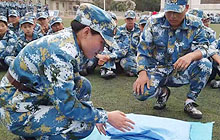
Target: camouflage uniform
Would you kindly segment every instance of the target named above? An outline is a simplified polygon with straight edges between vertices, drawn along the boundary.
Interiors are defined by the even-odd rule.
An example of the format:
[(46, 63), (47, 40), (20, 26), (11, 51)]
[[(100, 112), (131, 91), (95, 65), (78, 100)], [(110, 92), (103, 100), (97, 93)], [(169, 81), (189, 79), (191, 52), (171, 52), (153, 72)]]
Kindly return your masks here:
[[(187, 13), (183, 22), (180, 27), (173, 31), (168, 21), (163, 13), (156, 16), (150, 18), (146, 25), (141, 38), (141, 42), (138, 47), (138, 55), (137, 59), (139, 72), (143, 70), (147, 71), (150, 82), (150, 90), (145, 87), (144, 94), (140, 96), (136, 95), (137, 99), (141, 100), (145, 100), (152, 97), (156, 96), (159, 92), (159, 87), (168, 86), (179, 86), (187, 84), (190, 84), (190, 89), (186, 97), (195, 101), (201, 91), (205, 86), (207, 80), (211, 72), (211, 64), (207, 58), (207, 53), (209, 42), (206, 38), (205, 31), (202, 26), (202, 22), (196, 17)], [(173, 69), (173, 65), (177, 60), (177, 59), (186, 54), (194, 51), (199, 50), (202, 52), (203, 58), (200, 60), (192, 62), (185, 71), (177, 71)]]
[(8, 12), (7, 2), (3, 1), (4, 2), (0, 2), (1, 4), (1, 10), (0, 8), (1, 12), (0, 15), (5, 16), (7, 17), (8, 15), (7, 16)]
[(119, 48), (123, 50), (125, 55), (122, 58), (120, 62), (120, 64), (122, 67), (126, 72), (130, 72), (136, 74), (137, 74), (137, 64), (136, 60), (137, 52), (137, 45), (139, 44), (140, 38), (140, 30), (138, 24), (135, 23), (135, 25), (132, 31), (128, 31), (125, 24), (119, 27), (118, 30), (119, 30), (116, 35), (115, 39), (117, 40), (118, 44), (121, 44), (118, 46), (122, 48)]
[[(126, 25), (127, 24), (124, 24), (119, 27), (118, 28), (115, 37), (116, 40), (118, 45), (116, 46), (109, 46), (110, 50), (109, 50), (105, 52), (104, 50), (104, 53), (109, 55), (111, 59), (101, 67), (109, 70), (116, 69), (116, 67), (115, 62), (119, 60), (120, 62), (121, 67), (127, 72), (130, 72), (134, 74), (137, 74), (137, 69), (136, 71), (137, 66), (136, 61), (136, 53), (137, 46), (140, 40), (140, 30), (137, 24), (135, 22), (133, 29), (130, 31), (127, 30)], [(132, 19), (136, 18), (136, 15), (134, 11), (130, 10), (125, 13), (125, 18), (132, 18)]]
[(55, 33), (52, 29), (52, 26), (56, 23), (63, 23), (62, 18), (58, 17), (55, 17), (51, 19), (49, 25), (50, 23), (50, 28), (48, 32), (47, 31), (47, 35), (49, 35)]
[[(215, 79), (216, 74), (218, 73), (220, 76), (220, 73), (217, 67), (219, 65), (214, 61), (213, 61), (211, 57), (215, 54), (218, 54), (219, 56), (219, 49), (217, 49), (217, 44), (218, 44), (216, 40), (216, 32), (209, 27), (205, 26), (202, 27), (205, 29), (206, 35), (207, 38), (212, 45), (209, 46), (208, 53), (208, 57), (210, 57), (209, 59), (211, 60), (213, 64), (212, 67), (212, 72), (209, 78), (208, 82), (209, 82), (214, 79)], [(189, 15), (190, 14), (194, 15), (198, 17), (202, 20), (208, 19), (209, 18), (206, 13), (205, 14), (203, 10), (195, 9), (193, 9), (189, 11)]]
[[(0, 38), (1, 43), (0, 52), (0, 70), (7, 70), (8, 66), (5, 63), (5, 58), (8, 56), (15, 55), (14, 53), (16, 41), (17, 41), (17, 37), (14, 33), (14, 32), (9, 29), (8, 29), (2, 38)], [(0, 16), (0, 21), (6, 22), (4, 23), (7, 24), (7, 18), (3, 16)]]
[[(30, 43), (20, 52), (11, 65), (7, 75), (2, 80), (0, 88), (1, 109), (0, 110), (2, 123), (6, 125), (9, 130), (15, 134), (27, 137), (33, 137), (44, 140), (48, 139), (59, 140), (79, 139), (85, 137), (91, 133), (96, 123), (106, 123), (107, 119), (107, 114), (105, 110), (93, 107), (90, 100), (91, 92), (91, 84), (86, 78), (82, 77), (78, 73), (81, 65), (84, 63), (85, 58), (77, 43), (76, 34), (70, 30), (65, 30), (60, 33), (43, 37)], [(111, 18), (107, 16), (106, 12), (99, 8), (90, 4), (82, 4), (76, 15), (75, 20), (87, 26), (100, 33), (107, 44), (111, 45), (116, 43), (113, 38), (113, 30), (116, 26)], [(12, 79), (16, 80), (18, 83), (23, 84), (25, 88), (17, 88), (14, 84), (10, 82), (8, 75), (11, 75)]]
[[(34, 31), (32, 35), (32, 40), (27, 40), (23, 31), (22, 30), (19, 34), (17, 41), (15, 53), (16, 53), (16, 56), (21, 50), (22, 49), (30, 42), (32, 41), (40, 38), (44, 36), (43, 35), (42, 33), (38, 33)], [(20, 20), (20, 26), (25, 23), (29, 23), (34, 24), (34, 22), (32, 18), (30, 17), (22, 17)]]
[[(19, 36), (20, 28), (19, 24), (18, 23), (15, 27), (11, 22), (10, 24), (8, 24), (9, 29), (13, 31), (17, 36)], [(9, 18), (11, 16), (20, 17), (19, 13), (17, 12), (19, 11), (14, 10), (10, 10), (9, 12), (9, 16), (8, 14)]]
[[(35, 23), (34, 31), (37, 33), (42, 34), (41, 25), (39, 23)], [(33, 12), (29, 12), (24, 15), (27, 17), (31, 17), (34, 21), (36, 18), (36, 16)]]
[[(36, 14), (36, 16), (37, 20), (42, 19), (48, 20), (48, 22), (49, 22), (48, 15), (44, 12), (40, 12)], [(47, 23), (48, 24), (43, 26), (48, 26), (48, 30), (44, 32), (42, 32), (44, 36), (48, 34), (47, 33), (49, 30), (49, 23)], [(41, 24), (41, 26), (42, 26), (42, 25)]]

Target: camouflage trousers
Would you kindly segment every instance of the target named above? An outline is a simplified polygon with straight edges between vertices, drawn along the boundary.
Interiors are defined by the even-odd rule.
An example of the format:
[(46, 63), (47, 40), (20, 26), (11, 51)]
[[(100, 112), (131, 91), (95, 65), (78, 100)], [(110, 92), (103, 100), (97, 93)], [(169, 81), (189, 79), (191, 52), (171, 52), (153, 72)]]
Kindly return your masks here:
[(129, 57), (122, 58), (120, 62), (121, 67), (126, 71), (124, 72), (130, 72), (136, 75), (137, 73), (137, 67), (136, 56), (127, 56)]
[(164, 86), (173, 87), (177, 87), (188, 84), (190, 85), (189, 91), (187, 95), (187, 98), (189, 98), (195, 101), (201, 91), (205, 86), (208, 79), (210, 75), (212, 70), (212, 65), (211, 63), (208, 59), (204, 58), (200, 60), (192, 62), (185, 71), (177, 71), (172, 68), (174, 67), (166, 68), (152, 68), (147, 70), (147, 73), (150, 80), (150, 89), (147, 88), (147, 84), (146, 86), (145, 84), (144, 93), (138, 96), (135, 92), (134, 95), (138, 100), (143, 101), (150, 98), (157, 96), (159, 89)]

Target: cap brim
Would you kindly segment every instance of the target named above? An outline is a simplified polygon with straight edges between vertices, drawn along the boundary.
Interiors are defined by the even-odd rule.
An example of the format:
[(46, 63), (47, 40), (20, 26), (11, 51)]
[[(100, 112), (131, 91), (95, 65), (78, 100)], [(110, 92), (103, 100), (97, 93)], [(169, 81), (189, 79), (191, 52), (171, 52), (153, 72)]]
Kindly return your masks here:
[(42, 17), (38, 17), (37, 19), (43, 18), (46, 19), (48, 17), (44, 16), (40, 16)]
[(112, 46), (118, 45), (117, 44), (116, 40), (112, 37), (102, 33), (100, 33), (102, 37), (105, 41), (107, 45)]
[(0, 21), (5, 22), (7, 25), (7, 20), (3, 20), (1, 19)]
[(33, 22), (27, 21), (22, 23), (21, 24), (21, 25), (26, 23), (35, 24)]
[(146, 21), (140, 21), (139, 24), (146, 24), (148, 22)]
[(132, 16), (128, 16), (124, 18), (127, 18), (125, 19), (129, 18), (133, 19), (136, 18)]
[(52, 26), (57, 23), (62, 23), (62, 21), (57, 21), (53, 22), (50, 26)]
[(19, 16), (15, 14), (11, 14), (7, 16), (11, 17), (10, 16), (18, 17)]
[(164, 11), (167, 12), (172, 11), (173, 12), (182, 13), (185, 9), (186, 6), (184, 5), (168, 4), (166, 4), (164, 8)]

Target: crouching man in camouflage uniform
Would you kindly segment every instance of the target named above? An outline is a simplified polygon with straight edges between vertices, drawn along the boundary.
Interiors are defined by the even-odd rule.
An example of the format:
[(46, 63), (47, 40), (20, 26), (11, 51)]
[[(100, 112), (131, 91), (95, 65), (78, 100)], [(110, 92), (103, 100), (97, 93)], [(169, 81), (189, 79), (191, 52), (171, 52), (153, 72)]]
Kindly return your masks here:
[(100, 108), (94, 108), (91, 103), (90, 99), (91, 93), (91, 84), (87, 79), (79, 75), (79, 68), (84, 62), (85, 58), (92, 58), (103, 50), (105, 42), (109, 45), (116, 43), (112, 36), (116, 25), (112, 18), (103, 10), (91, 4), (82, 4), (77, 12), (77, 14), (71, 24), (72, 30), (68, 30), (36, 40), (28, 44), (19, 54), (12, 63), (7, 73), (2, 79), (0, 87), (0, 110), (1, 120), (8, 128), (12, 133), (28, 138), (47, 140), (65, 140), (80, 139), (89, 135), (93, 131), (95, 124), (101, 133), (105, 133), (105, 123), (108, 122), (117, 129), (123, 131), (132, 129), (134, 123), (126, 117), (123, 112), (117, 111), (107, 112)]
[(193, 118), (199, 119), (202, 118), (202, 113), (195, 107), (199, 106), (195, 102), (199, 94), (204, 87), (210, 75), (212, 67), (211, 62), (206, 58), (209, 42), (206, 37), (204, 29), (201, 20), (194, 16), (187, 14), (186, 13), (189, 7), (188, 0), (166, 0), (165, 7), (165, 13), (154, 16), (148, 21), (141, 37), (141, 42), (138, 47), (138, 57), (137, 55), (139, 77), (138, 77), (133, 86), (134, 93), (137, 99), (142, 101), (155, 96), (158, 99), (153, 109), (163, 109), (166, 107), (166, 103), (169, 97), (170, 93), (168, 86), (172, 87), (176, 87), (189, 84), (190, 88), (184, 105), (184, 111)]

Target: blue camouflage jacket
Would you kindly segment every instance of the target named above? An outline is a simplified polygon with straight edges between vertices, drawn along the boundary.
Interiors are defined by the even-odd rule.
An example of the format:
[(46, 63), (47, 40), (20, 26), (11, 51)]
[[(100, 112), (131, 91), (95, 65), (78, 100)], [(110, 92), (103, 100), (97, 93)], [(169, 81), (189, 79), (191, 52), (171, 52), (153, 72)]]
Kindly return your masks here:
[(137, 45), (139, 44), (140, 40), (140, 33), (141, 33), (139, 28), (137, 24), (135, 22), (135, 25), (132, 31), (129, 32), (126, 28), (126, 24), (124, 24), (118, 28), (118, 30), (115, 37), (116, 40), (120, 49), (123, 50), (123, 53), (121, 57), (130, 56), (136, 56), (137, 52)]
[(161, 66), (164, 67), (168, 67), (172, 68), (173, 64), (177, 61), (177, 59), (183, 56), (188, 53), (192, 52), (196, 50), (201, 50), (203, 57), (207, 57), (207, 53), (209, 41), (206, 37), (205, 31), (202, 23), (200, 19), (194, 16), (187, 14), (186, 15), (180, 27), (175, 30), (172, 29), (168, 21), (165, 17), (164, 13), (156, 15), (150, 18), (147, 23), (141, 37), (141, 41), (138, 47), (138, 54), (137, 58), (138, 66), (138, 71), (145, 70), (149, 68), (153, 68)]
[(80, 101), (76, 98), (77, 90), (75, 86), (74, 79), (75, 77), (79, 76), (79, 67), (84, 63), (85, 57), (79, 47), (76, 41), (76, 36), (73, 32), (66, 31), (58, 34), (50, 35), (41, 38), (37, 40), (31, 42), (23, 49), (21, 51), (10, 66), (9, 71), (13, 78), (30, 87), (36, 91), (36, 93), (25, 92), (15, 91), (13, 86), (7, 86), (7, 80), (1, 83), (6, 83), (4, 88), (8, 88), (8, 93), (1, 92), (0, 98), (6, 102), (7, 102), (7, 106), (3, 106), (8, 110), (12, 110), (16, 112), (27, 112), (31, 111), (32, 106), (38, 106), (40, 101), (46, 98), (66, 117), (70, 119), (84, 122), (93, 123), (105, 123), (107, 120), (107, 114), (105, 110), (99, 109), (94, 108), (91, 104), (83, 101)]
[(17, 38), (16, 34), (12, 31), (8, 29), (2, 38), (0, 38), (1, 42), (3, 42), (4, 46), (3, 48), (0, 48), (0, 59), (3, 59), (7, 56), (14, 56), (15, 54), (15, 43), (16, 45)]
[(17, 55), (21, 50), (22, 49), (30, 42), (32, 41), (40, 38), (44, 36), (42, 35), (44, 34), (38, 33), (34, 31), (32, 36), (32, 40), (27, 40), (23, 31), (22, 30), (19, 34), (19, 36), (17, 40), (15, 51), (15, 55)]

